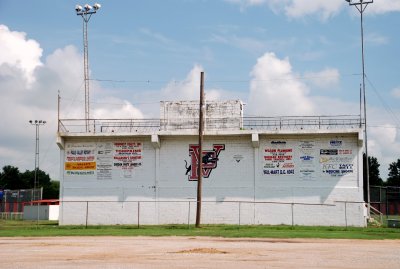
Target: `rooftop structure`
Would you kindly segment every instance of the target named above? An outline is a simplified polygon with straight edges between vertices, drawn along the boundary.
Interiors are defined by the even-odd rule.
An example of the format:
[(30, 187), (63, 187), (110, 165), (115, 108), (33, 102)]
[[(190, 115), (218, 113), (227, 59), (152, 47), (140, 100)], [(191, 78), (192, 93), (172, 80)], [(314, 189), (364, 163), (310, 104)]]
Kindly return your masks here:
[[(363, 122), (359, 115), (314, 116), (294, 116), (272, 117), (244, 117), (243, 104), (240, 100), (233, 100), (220, 102), (214, 101), (207, 101), (205, 111), (205, 131), (213, 132), (218, 131), (240, 131), (244, 133), (247, 131), (266, 131), (270, 132), (283, 131), (306, 131), (356, 129), (361, 128)], [(114, 133), (119, 134), (125, 133), (138, 134), (144, 134), (172, 132), (194, 132), (198, 130), (199, 112), (199, 101), (181, 101), (177, 102), (167, 101), (160, 101), (160, 119), (137, 119), (132, 118), (120, 119), (90, 119), (89, 122), (91, 133), (100, 134)], [(82, 134), (86, 133), (86, 124), (85, 119), (59, 119), (58, 131), (61, 136), (65, 135)]]

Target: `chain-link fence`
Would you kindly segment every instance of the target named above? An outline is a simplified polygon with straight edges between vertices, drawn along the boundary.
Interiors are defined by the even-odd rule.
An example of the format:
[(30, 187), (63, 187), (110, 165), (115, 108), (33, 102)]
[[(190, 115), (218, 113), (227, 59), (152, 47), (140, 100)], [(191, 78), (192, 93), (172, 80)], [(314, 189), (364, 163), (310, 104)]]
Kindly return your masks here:
[(400, 187), (386, 186), (388, 187), (374, 186), (370, 186), (370, 196), (371, 206), (380, 211), (383, 215), (390, 216), (400, 216)]
[(2, 196), (0, 200), (0, 218), (5, 219), (22, 219), (24, 209), (24, 205), (32, 202), (38, 200), (42, 199), (43, 188), (37, 189), (31, 189), (9, 190), (2, 190)]

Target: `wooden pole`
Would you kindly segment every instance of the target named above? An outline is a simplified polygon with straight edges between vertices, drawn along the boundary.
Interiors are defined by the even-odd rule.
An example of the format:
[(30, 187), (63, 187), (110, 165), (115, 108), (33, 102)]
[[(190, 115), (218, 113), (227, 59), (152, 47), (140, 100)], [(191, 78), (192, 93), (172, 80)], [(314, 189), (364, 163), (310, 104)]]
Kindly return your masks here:
[(199, 115), (199, 141), (198, 146), (199, 144), (198, 172), (197, 193), (197, 201), (196, 218), (196, 222), (195, 227), (198, 228), (200, 227), (201, 219), (201, 211), (202, 189), (202, 172), (203, 168), (202, 155), (203, 131), (204, 125), (203, 121), (204, 105), (204, 72), (201, 72), (200, 87), (200, 105), (199, 110), (200, 108)]
[(60, 91), (58, 91), (58, 114), (57, 129), (58, 133), (60, 130), (60, 99), (61, 99), (60, 95)]

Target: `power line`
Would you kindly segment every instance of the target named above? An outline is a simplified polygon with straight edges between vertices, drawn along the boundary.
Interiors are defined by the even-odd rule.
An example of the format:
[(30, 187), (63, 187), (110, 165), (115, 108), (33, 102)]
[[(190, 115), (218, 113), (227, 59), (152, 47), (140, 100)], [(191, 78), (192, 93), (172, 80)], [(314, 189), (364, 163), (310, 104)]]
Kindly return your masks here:
[[(96, 102), (92, 101), (89, 103), (93, 104), (106, 105), (112, 105), (119, 106), (124, 105), (127, 103), (121, 102)], [(156, 102), (137, 102), (133, 103), (129, 102), (129, 104), (134, 105), (146, 105), (159, 104), (160, 102), (158, 101)], [(82, 103), (85, 101), (79, 100), (81, 101), (76, 101), (72, 99), (68, 98), (63, 98), (63, 100), (73, 100), (75, 102)]]
[(399, 119), (393, 110), (390, 106), (390, 105), (386, 103), (384, 99), (383, 99), (374, 85), (369, 79), (367, 76), (366, 76), (368, 83), (374, 91), (376, 95), (381, 102), (384, 108), (389, 115), (391, 115), (395, 122), (399, 125), (400, 125), (400, 121)]
[(392, 126), (382, 125), (368, 125), (368, 128), (378, 128), (393, 129), (400, 129), (400, 126), (396, 125)]
[[(337, 76), (331, 75), (314, 75), (310, 76), (295, 76), (290, 78), (284, 77), (278, 78), (280, 77), (262, 80), (260, 79), (238, 79), (232, 80), (234, 79), (216, 80), (207, 80), (207, 83), (240, 83), (259, 82), (282, 81), (296, 80), (319, 79), (334, 78)], [(144, 83), (148, 84), (157, 83), (174, 83), (178, 84), (180, 83), (187, 82), (187, 80), (149, 80), (151, 79), (143, 80), (128, 80), (108, 79), (92, 78), (89, 80), (101, 82), (124, 83)], [(355, 74), (342, 74), (341, 77), (360, 76), (362, 74), (353, 73)]]
[(84, 85), (84, 81), (82, 81), (81, 85), (77, 88), (72, 99), (68, 99), (62, 98), (64, 101), (64, 99), (67, 100), (71, 100), (72, 102), (66, 105), (68, 106), (65, 109), (66, 112), (67, 110), (67, 115), (66, 115), (67, 117), (70, 112), (71, 112), (70, 107), (76, 102), (82, 102), (80, 101), (76, 101), (77, 97), (81, 90), (83, 85)]

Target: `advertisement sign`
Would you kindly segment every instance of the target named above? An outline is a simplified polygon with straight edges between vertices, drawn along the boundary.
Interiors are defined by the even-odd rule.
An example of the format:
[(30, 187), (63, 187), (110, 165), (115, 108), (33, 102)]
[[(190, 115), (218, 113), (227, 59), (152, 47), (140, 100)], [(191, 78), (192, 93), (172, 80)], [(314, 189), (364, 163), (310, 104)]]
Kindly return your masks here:
[(289, 145), (287, 141), (271, 141), (268, 146), (264, 149), (264, 153), (263, 160), (264, 158), (263, 173), (265, 175), (294, 175), (294, 171), (295, 166), (293, 156), (293, 148)]
[(97, 179), (100, 180), (110, 180), (112, 179), (113, 157), (113, 143), (109, 142), (104, 142), (106, 143), (98, 143), (97, 146)]
[(114, 175), (126, 178), (133, 178), (133, 169), (135, 169), (142, 166), (142, 156), (143, 146), (142, 142), (104, 142), (92, 143), (88, 142), (74, 143), (67, 143), (66, 146), (64, 167), (66, 176), (91, 176), (99, 180), (112, 180)]
[(316, 162), (317, 164), (316, 158), (317, 154), (316, 147), (316, 142), (314, 141), (308, 140), (310, 141), (299, 141), (298, 148), (298, 160), (297, 158), (299, 174), (300, 179), (305, 180), (316, 180)]
[(72, 143), (66, 145), (65, 163), (64, 167), (67, 175), (76, 176), (89, 176), (95, 174), (96, 166), (96, 162), (95, 153), (96, 145), (93, 143)]
[(331, 177), (341, 177), (350, 174), (354, 174), (354, 165), (353, 161), (355, 157), (352, 149), (346, 147), (345, 143), (341, 140), (331, 140), (329, 143), (329, 148), (323, 149), (320, 150), (320, 162), (322, 173), (330, 176)]
[(127, 178), (131, 178), (133, 175), (133, 170), (142, 166), (142, 160), (143, 144), (140, 142), (114, 142), (113, 159), (113, 163), (112, 165), (114, 170), (120, 170), (122, 177)]

